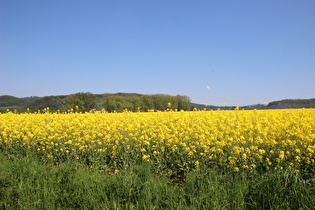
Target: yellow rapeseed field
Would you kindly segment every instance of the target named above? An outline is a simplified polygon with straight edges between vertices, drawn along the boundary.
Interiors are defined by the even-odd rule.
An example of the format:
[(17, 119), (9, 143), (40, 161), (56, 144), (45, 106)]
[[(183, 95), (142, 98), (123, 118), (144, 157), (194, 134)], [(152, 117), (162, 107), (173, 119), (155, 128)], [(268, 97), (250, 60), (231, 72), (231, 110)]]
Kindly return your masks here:
[(314, 167), (315, 157), (315, 109), (290, 109), (286, 110), (271, 110), (197, 111), (183, 112), (185, 111), (151, 112), (135, 113), (131, 112), (117, 113), (51, 113), (47, 110), (43, 113), (27, 113), (17, 114), (10, 112), (0, 114), (0, 148), (6, 155), (20, 155), (35, 154), (45, 162), (51, 162), (76, 161), (87, 164), (88, 167), (110, 167), (116, 172), (128, 161), (148, 162), (172, 170), (190, 170), (200, 167), (219, 167), (237, 172), (277, 170), (281, 170), (290, 167), (298, 171), (308, 167)]

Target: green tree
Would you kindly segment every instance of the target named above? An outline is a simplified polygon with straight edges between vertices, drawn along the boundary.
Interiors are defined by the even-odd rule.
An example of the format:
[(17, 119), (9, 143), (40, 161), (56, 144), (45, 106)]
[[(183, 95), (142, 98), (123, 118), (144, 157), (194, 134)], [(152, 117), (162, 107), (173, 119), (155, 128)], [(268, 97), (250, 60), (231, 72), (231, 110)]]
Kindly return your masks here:
[(103, 99), (104, 97), (104, 106), (106, 111), (112, 112), (114, 111), (121, 112), (125, 110), (133, 111), (138, 109), (138, 107), (142, 107), (141, 105), (142, 103), (139, 96), (124, 96), (116, 94), (104, 94)]
[(189, 97), (180, 95), (174, 96), (162, 94), (147, 95), (135, 96), (112, 94), (104, 94), (104, 106), (107, 111), (116, 111), (120, 112), (126, 109), (130, 111), (138, 110), (138, 107), (140, 107), (142, 111), (148, 111), (149, 109), (153, 109), (157, 110), (164, 111), (169, 108), (174, 110), (177, 109), (178, 111), (183, 110), (189, 110), (191, 105)]
[(129, 110), (130, 108), (128, 101), (125, 99), (128, 97), (124, 96), (116, 95), (115, 94), (114, 99), (116, 103), (117, 110), (115, 111), (121, 112), (125, 110), (125, 109)]
[(154, 94), (156, 95), (152, 95), (153, 101), (154, 109), (162, 111), (165, 110), (166, 105), (165, 104), (165, 96), (162, 94)]
[(141, 101), (139, 96), (133, 96), (129, 97), (129, 99), (131, 104), (131, 108), (130, 111), (134, 111), (139, 109), (137, 108), (141, 106)]
[(167, 108), (174, 110), (177, 109), (178, 111), (178, 101), (176, 97), (177, 96), (171, 96), (167, 95), (167, 104), (170, 103), (171, 105), (171, 106)]
[(104, 94), (103, 99), (104, 97), (104, 104), (105, 110), (110, 112), (116, 110), (117, 110), (117, 107), (116, 103), (114, 99), (114, 95), (112, 94)]
[(180, 111), (180, 110), (184, 110), (186, 111), (190, 110), (191, 106), (191, 100), (188, 96), (184, 96), (178, 95), (176, 96), (178, 107), (177, 109)]
[(153, 99), (152, 95), (143, 95), (140, 97), (141, 105), (141, 109), (144, 111), (149, 111), (147, 110), (152, 109), (154, 108), (153, 105)]
[(87, 92), (88, 93), (79, 92), (79, 93), (68, 95), (66, 98), (66, 103), (67, 109), (73, 109), (74, 111), (87, 112), (95, 108), (96, 106), (96, 97), (94, 94)]

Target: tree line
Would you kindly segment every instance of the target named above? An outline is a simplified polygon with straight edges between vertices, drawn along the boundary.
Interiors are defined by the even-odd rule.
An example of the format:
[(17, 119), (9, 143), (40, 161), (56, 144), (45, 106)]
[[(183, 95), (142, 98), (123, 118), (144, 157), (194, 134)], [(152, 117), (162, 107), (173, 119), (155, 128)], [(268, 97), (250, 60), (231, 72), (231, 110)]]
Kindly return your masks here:
[[(219, 109), (228, 110), (234, 110), (237, 106), (206, 106), (202, 104), (191, 103), (189, 97), (180, 95), (174, 96), (161, 94), (149, 95), (143, 95), (135, 93), (98, 94), (86, 93), (75, 93), (77, 94), (53, 96), (37, 97), (37, 96), (22, 98), (15, 97), (6, 95), (0, 96), (0, 113), (6, 112), (8, 110), (15, 110), (20, 113), (24, 112), (28, 110), (31, 112), (35, 112), (49, 107), (49, 110), (54, 112), (58, 110), (62, 112), (73, 109), (73, 111), (86, 112), (94, 109), (99, 110), (104, 109), (109, 112), (120, 112), (126, 109), (130, 111), (138, 111), (159, 110), (163, 111), (168, 109), (187, 110), (193, 110), (194, 106), (198, 110), (202, 110), (206, 108), (208, 110), (215, 110)], [(266, 105), (260, 104), (238, 107), (241, 109), (267, 109), (300, 108), (315, 108), (315, 98), (310, 99), (295, 99), (276, 101), (271, 102)], [(171, 106), (167, 106), (169, 102)]]
[[(121, 112), (125, 110), (132, 111), (142, 111), (157, 110), (164, 111), (168, 109), (177, 110), (184, 110), (186, 111), (191, 109), (191, 99), (187, 96), (178, 95), (174, 96), (162, 94), (147, 95), (133, 96), (126, 95), (126, 96), (115, 94), (104, 94), (102, 98), (102, 107), (108, 112)], [(73, 94), (67, 96), (65, 101), (67, 109), (71, 109), (75, 111), (82, 112), (86, 112), (95, 109), (97, 104), (97, 96), (89, 92), (85, 93), (81, 92)]]

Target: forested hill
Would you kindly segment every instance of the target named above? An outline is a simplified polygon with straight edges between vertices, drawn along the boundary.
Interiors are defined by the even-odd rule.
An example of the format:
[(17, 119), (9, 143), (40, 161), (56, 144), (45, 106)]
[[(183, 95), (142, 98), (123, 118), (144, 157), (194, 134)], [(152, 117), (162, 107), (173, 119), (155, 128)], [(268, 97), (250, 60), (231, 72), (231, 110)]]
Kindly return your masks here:
[(311, 99), (304, 99), (288, 100), (284, 100), (271, 102), (266, 106), (269, 108), (304, 108), (315, 108), (315, 98)]
[[(270, 102), (266, 106), (263, 104), (259, 104), (243, 106), (242, 106), (238, 108), (248, 110), (259, 109), (284, 109), (303, 108), (315, 108), (315, 98), (311, 98), (313, 99), (288, 99)], [(219, 109), (217, 108), (228, 110), (232, 110), (236, 108), (236, 106), (213, 106), (211, 105), (206, 108), (214, 110)], [(205, 105), (191, 103), (191, 104), (199, 109), (203, 109)]]
[(178, 95), (174, 96), (162, 94), (147, 95), (135, 93), (121, 93), (111, 94), (107, 93), (103, 94), (81, 93), (75, 93), (77, 94), (55, 96), (37, 97), (18, 98), (16, 97), (6, 95), (0, 96), (0, 111), (4, 111), (7, 109), (15, 109), (19, 111), (25, 111), (28, 109), (31, 111), (35, 111), (44, 109), (48, 107), (53, 111), (66, 111), (71, 110), (85, 112), (93, 109), (98, 110), (104, 109), (110, 112), (121, 112), (125, 110), (134, 111), (163, 110), (171, 109), (184, 110), (191, 110), (191, 102), (189, 97), (187, 96)]
[[(0, 96), (0, 111), (4, 111), (7, 109), (14, 109), (24, 111), (28, 108), (33, 111), (37, 110), (41, 110), (48, 107), (52, 110), (56, 110), (65, 111), (71, 107), (74, 107), (78, 106), (81, 111), (85, 111), (90, 108), (98, 110), (104, 109), (108, 111), (122, 111), (125, 109), (133, 111), (140, 109), (142, 111), (146, 111), (150, 109), (159, 110), (165, 110), (168, 108), (182, 110), (192, 110), (195, 108), (202, 110), (206, 107), (202, 104), (192, 103), (189, 97), (180, 95), (174, 96), (166, 95), (162, 94), (146, 95), (135, 93), (98, 94), (84, 93), (76, 93), (78, 94), (39, 97), (31, 97), (19, 98), (7, 95)], [(315, 108), (315, 98), (310, 99), (289, 99), (271, 102), (266, 106), (262, 104), (251, 105), (239, 107), (241, 109), (277, 109), (300, 108)], [(218, 108), (228, 110), (232, 110), (236, 108), (236, 106), (217, 106), (209, 105), (205, 108), (208, 110), (217, 110)], [(92, 103), (87, 102), (83, 102), (88, 100)], [(81, 97), (80, 100), (75, 97)]]

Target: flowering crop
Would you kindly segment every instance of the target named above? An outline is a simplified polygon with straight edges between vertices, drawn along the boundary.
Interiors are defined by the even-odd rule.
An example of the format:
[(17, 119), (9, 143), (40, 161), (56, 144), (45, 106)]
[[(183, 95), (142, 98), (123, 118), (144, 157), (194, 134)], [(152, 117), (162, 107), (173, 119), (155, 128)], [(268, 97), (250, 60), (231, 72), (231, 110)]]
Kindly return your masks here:
[(237, 172), (280, 170), (291, 167), (297, 171), (312, 168), (314, 171), (315, 153), (315, 109), (293, 109), (289, 110), (244, 110), (224, 111), (159, 112), (134, 113), (130, 112), (118, 113), (48, 113), (29, 113), (17, 114), (9, 112), (0, 115), (0, 148), (6, 155), (13, 156), (19, 154), (35, 154), (45, 162), (59, 163), (67, 160), (86, 164), (90, 167), (108, 167), (116, 173), (127, 161), (149, 162), (168, 171), (187, 171), (200, 167), (217, 167)]

